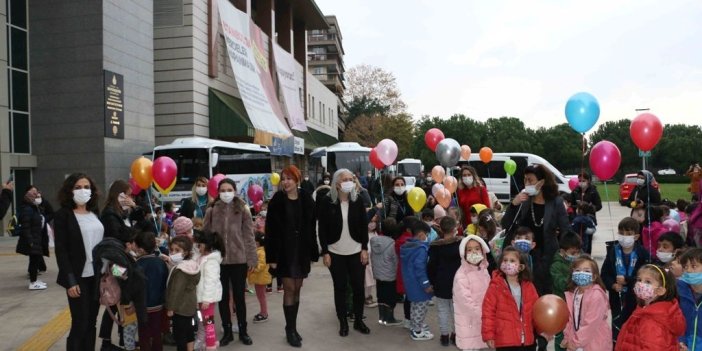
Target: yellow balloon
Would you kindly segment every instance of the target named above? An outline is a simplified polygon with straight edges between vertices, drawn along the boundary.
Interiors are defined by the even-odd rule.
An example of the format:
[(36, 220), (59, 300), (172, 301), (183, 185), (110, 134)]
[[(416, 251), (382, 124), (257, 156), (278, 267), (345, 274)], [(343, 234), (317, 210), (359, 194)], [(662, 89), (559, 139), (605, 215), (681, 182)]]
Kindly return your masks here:
[(274, 172), (274, 173), (271, 174), (270, 179), (272, 185), (277, 187), (281, 179), (279, 174)]
[(412, 209), (416, 212), (420, 212), (426, 204), (426, 194), (423, 189), (417, 187), (413, 187), (408, 193), (408, 201)]
[(170, 186), (165, 189), (161, 189), (157, 182), (153, 182), (154, 187), (160, 192), (158, 193), (160, 193), (164, 195), (168, 195), (172, 190), (175, 187), (177, 179), (174, 179)]

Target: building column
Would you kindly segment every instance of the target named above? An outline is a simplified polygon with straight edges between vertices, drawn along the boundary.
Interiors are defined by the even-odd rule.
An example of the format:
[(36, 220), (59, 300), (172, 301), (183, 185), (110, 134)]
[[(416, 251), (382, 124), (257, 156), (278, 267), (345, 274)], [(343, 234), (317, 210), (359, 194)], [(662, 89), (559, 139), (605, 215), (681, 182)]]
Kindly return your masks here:
[(293, 13), (289, 1), (276, 0), (275, 7), (275, 28), (277, 35), (277, 43), (285, 50), (292, 53), (292, 21)]
[(275, 12), (275, 5), (274, 0), (259, 0), (255, 3), (257, 4), (257, 9), (256, 18), (254, 18), (256, 24), (260, 27), (262, 31), (268, 35), (271, 40), (274, 40), (275, 26), (274, 20)]

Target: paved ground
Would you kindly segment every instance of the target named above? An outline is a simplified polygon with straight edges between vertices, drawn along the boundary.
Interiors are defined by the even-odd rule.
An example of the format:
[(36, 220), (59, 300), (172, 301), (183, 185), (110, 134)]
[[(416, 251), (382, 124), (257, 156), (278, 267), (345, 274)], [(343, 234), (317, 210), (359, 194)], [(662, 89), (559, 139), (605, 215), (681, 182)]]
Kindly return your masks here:
[[(26, 269), (28, 261), (26, 257), (14, 254), (16, 238), (0, 237), (0, 326), (0, 350), (64, 350), (67, 331), (70, 324), (65, 291), (55, 283), (57, 269), (54, 257), (47, 259), (48, 272), (39, 277), (50, 285), (45, 291), (29, 291)], [(377, 308), (366, 308), (367, 322), (372, 331), (370, 335), (366, 336), (353, 331), (345, 339), (337, 335), (338, 323), (334, 313), (331, 277), (326, 269), (319, 263), (314, 265), (310, 276), (303, 287), (298, 328), (304, 339), (303, 348), (313, 350), (343, 349), (348, 350), (444, 350), (437, 339), (424, 342), (415, 342), (410, 339), (405, 329), (398, 327), (382, 327), (377, 324)], [(270, 320), (263, 324), (250, 324), (250, 334), (254, 341), (254, 346), (246, 347), (236, 342), (222, 349), (272, 350), (291, 349), (284, 340), (284, 320), (282, 310), (282, 294), (273, 293), (268, 295)], [(613, 240), (617, 222), (629, 212), (614, 201), (611, 205), (611, 216), (607, 204), (598, 214), (599, 225), (593, 248), (593, 255), (601, 265), (605, 254), (604, 241)], [(258, 304), (254, 295), (246, 295), (249, 320), (258, 312)], [(433, 333), (438, 335), (438, 323), (436, 319), (436, 309), (432, 307), (426, 320)], [(396, 317), (402, 317), (401, 306), (397, 306)]]

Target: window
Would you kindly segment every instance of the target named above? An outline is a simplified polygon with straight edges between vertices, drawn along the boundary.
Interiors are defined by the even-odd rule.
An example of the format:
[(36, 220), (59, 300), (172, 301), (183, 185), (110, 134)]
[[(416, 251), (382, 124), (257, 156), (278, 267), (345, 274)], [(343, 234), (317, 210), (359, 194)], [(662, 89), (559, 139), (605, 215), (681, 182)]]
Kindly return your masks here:
[(27, 10), (27, 0), (6, 0), (7, 16), (9, 20), (6, 25), (7, 33), (8, 66), (7, 70), (8, 80), (9, 121), (10, 133), (10, 152), (15, 153), (31, 153), (29, 101), (29, 76), (28, 53)]

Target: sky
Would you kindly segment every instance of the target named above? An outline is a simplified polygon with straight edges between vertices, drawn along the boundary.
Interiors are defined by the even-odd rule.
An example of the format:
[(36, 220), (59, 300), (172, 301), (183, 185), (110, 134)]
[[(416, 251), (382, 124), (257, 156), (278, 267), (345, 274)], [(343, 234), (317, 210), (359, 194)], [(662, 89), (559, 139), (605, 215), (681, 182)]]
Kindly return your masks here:
[(426, 0), (315, 0), (324, 15), (336, 15), (343, 38), (345, 68), (364, 63), (383, 68), (395, 74), (404, 101), (415, 118), (427, 115), (447, 118), (457, 113), (482, 121), (490, 117), (513, 116), (522, 119), (528, 127), (547, 127), (567, 122), (563, 111), (568, 98), (578, 92), (587, 91), (598, 99), (602, 113), (592, 132), (603, 122), (636, 117), (635, 109), (648, 108), (665, 124), (680, 123), (702, 125), (702, 0), (655, 1), (649, 0), (530, 1)]

